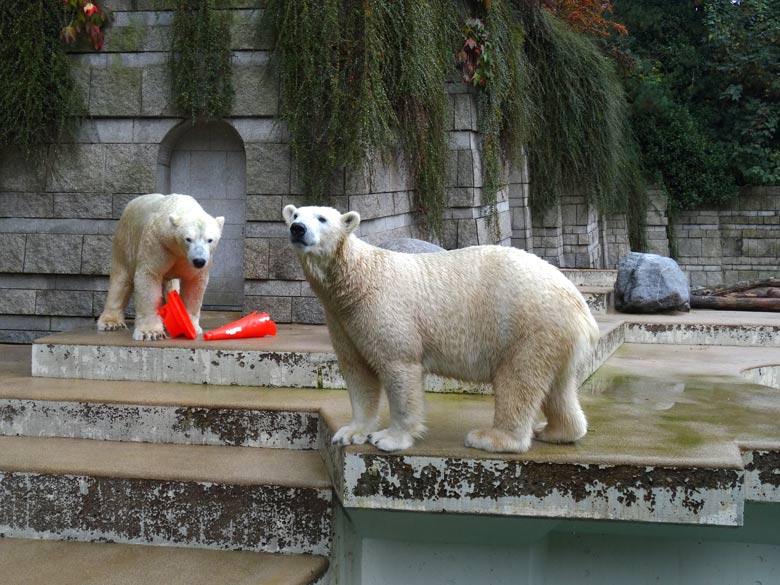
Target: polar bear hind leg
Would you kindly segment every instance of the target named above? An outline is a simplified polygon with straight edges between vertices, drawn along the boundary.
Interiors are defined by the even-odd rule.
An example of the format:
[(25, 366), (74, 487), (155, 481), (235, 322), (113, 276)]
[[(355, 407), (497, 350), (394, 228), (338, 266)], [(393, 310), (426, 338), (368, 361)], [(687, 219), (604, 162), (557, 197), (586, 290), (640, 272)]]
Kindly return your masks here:
[(127, 328), (124, 315), (124, 312), (133, 291), (133, 276), (125, 269), (119, 266), (115, 266), (112, 270), (110, 278), (109, 287), (104, 308), (98, 320), (97, 325), (98, 330), (105, 331), (121, 330)]
[(527, 339), (520, 343), (516, 344), (503, 363), (499, 365), (493, 378), (493, 386), (495, 397), (494, 423), (492, 428), (476, 429), (469, 432), (466, 438), (466, 446), (492, 452), (507, 452), (522, 453), (528, 451), (531, 446), (534, 423), (544, 398), (551, 386), (556, 373), (549, 365), (554, 363), (555, 352), (545, 351), (543, 345)]
[(579, 403), (578, 392), (576, 360), (571, 360), (569, 364), (555, 381), (551, 390), (544, 400), (541, 407), (547, 421), (537, 426), (534, 431), (534, 438), (543, 442), (558, 443), (572, 443), (582, 438), (587, 432), (587, 420)]

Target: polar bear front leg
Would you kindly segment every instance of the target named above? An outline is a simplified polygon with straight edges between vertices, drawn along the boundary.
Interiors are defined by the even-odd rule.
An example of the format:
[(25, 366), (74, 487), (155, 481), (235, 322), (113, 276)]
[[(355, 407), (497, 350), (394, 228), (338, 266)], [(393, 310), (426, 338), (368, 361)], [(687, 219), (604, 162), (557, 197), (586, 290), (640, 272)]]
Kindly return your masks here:
[(406, 449), (412, 446), (415, 439), (425, 434), (424, 414), (423, 370), (420, 364), (398, 364), (388, 370), (382, 379), (388, 399), (390, 409), (391, 425), (386, 429), (372, 433), (368, 437), (370, 442), (379, 449), (383, 451), (396, 451)]
[(189, 315), (197, 334), (202, 334), (202, 329), (199, 323), (202, 302), (209, 279), (208, 273), (204, 274), (199, 274), (192, 278), (185, 280), (181, 280), (181, 293), (182, 301)]
[(381, 391), (381, 384), (379, 378), (366, 362), (349, 339), (341, 326), (326, 313), (326, 317), (332, 342), (338, 359), (340, 369), (347, 385), (352, 411), (352, 419), (348, 424), (338, 429), (331, 440), (332, 444), (348, 445), (365, 443), (369, 434), (378, 428), (378, 414)]
[(136, 315), (133, 339), (137, 341), (163, 339), (167, 337), (164, 329), (163, 322), (158, 313), (162, 300), (162, 278), (153, 272), (145, 271), (137, 271), (134, 278)]

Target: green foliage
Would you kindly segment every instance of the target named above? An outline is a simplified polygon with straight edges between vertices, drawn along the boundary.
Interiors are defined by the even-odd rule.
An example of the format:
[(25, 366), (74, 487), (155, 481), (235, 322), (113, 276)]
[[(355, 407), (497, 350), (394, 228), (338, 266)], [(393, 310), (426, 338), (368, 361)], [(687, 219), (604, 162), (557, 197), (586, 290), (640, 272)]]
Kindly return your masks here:
[(752, 184), (780, 184), (780, 0), (743, 0), (735, 5), (729, 0), (712, 0), (705, 4), (705, 23), (708, 33), (708, 74), (702, 95), (712, 101), (712, 124), (721, 136), (733, 146), (732, 163), (741, 182)]
[(234, 97), (232, 82), (230, 36), (230, 12), (215, 10), (215, 0), (176, 0), (174, 14), (170, 63), (174, 100), (178, 112), (194, 119), (198, 117), (220, 117), (230, 114)]
[(632, 120), (636, 135), (642, 150), (643, 162), (649, 174), (663, 183), (669, 196), (670, 212), (710, 205), (721, 205), (734, 198), (737, 192), (733, 177), (728, 171), (728, 154), (723, 147), (711, 138), (685, 107), (673, 102), (663, 84), (653, 81), (652, 77), (644, 76), (634, 93)]
[(528, 92), (535, 107), (526, 139), (531, 177), (531, 206), (538, 211), (555, 202), (565, 193), (583, 193), (605, 211), (625, 211), (629, 200), (637, 197), (637, 190), (642, 190), (635, 147), (630, 129), (627, 104), (623, 87), (613, 63), (590, 37), (573, 31), (548, 12), (519, 2), (517, 14), (526, 33), (522, 49), (529, 69), (528, 86), (524, 91)]
[[(522, 154), (523, 143), (531, 134), (533, 120), (539, 109), (531, 94), (530, 66), (523, 51), (523, 30), (507, 3), (501, 0), (496, 0), (481, 16), (484, 21), (484, 40), (480, 45), (481, 51), (472, 81), (480, 90), (477, 101), (479, 127), (482, 138), (482, 169), (483, 181), (482, 202), (494, 209), (498, 191), (507, 186), (505, 169), (509, 161), (519, 159)], [(497, 229), (497, 222), (492, 226)]]
[(616, 18), (628, 26), (630, 37), (617, 40), (619, 47), (636, 62), (626, 79), (633, 110), (634, 127), (642, 147), (642, 156), (648, 175), (662, 180), (670, 197), (673, 211), (711, 204), (722, 204), (738, 195), (736, 184), (778, 184), (780, 180), (780, 0), (705, 0), (646, 0), (640, 3), (627, 0), (613, 2)]
[(0, 146), (20, 147), (27, 155), (31, 154), (35, 146), (56, 141), (73, 129), (82, 110), (80, 96), (71, 75), (71, 68), (62, 43), (58, 37), (66, 21), (65, 7), (60, 0), (33, 0), (23, 3), (4, 2), (0, 8), (0, 35), (3, 39), (0, 50)]
[(332, 179), (345, 167), (352, 170), (366, 168), (367, 163), (380, 157), (388, 159), (396, 147), (402, 148), (414, 182), (418, 206), (431, 232), (438, 236), (445, 202), (444, 175), (447, 151), (445, 128), (447, 102), (442, 88), (452, 61), (452, 35), (454, 28), (452, 8), (446, 0), (323, 0), (319, 3), (300, 0), (270, 0), (266, 10), (267, 19), (262, 26), (270, 26), (276, 33), (275, 63), (280, 83), (281, 98), (280, 117), (288, 125), (292, 152), (299, 168), (305, 169), (301, 177), (306, 192), (312, 201), (320, 201), (329, 195)]

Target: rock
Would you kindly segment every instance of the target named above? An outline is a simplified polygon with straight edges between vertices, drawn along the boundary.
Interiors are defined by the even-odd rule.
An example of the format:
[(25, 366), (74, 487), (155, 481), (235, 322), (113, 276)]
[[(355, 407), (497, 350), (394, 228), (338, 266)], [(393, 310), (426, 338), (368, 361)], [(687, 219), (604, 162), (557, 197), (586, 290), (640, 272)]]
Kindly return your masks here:
[(393, 251), (412, 254), (425, 253), (432, 253), (445, 251), (444, 248), (426, 241), (410, 238), (400, 238), (386, 241), (377, 247)]
[(650, 313), (673, 310), (690, 311), (690, 292), (687, 278), (675, 261), (670, 258), (657, 255), (632, 252), (623, 257), (618, 264), (618, 274), (615, 286), (615, 306), (618, 311), (630, 313)]

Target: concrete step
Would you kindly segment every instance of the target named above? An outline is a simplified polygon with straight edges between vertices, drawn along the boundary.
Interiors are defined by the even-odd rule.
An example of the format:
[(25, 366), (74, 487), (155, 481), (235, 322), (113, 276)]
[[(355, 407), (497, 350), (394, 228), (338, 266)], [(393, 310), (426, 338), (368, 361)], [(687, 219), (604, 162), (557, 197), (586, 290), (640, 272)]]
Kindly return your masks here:
[(602, 287), (613, 288), (617, 277), (617, 270), (599, 269), (561, 269), (562, 273), (577, 286), (596, 287)]
[(609, 287), (587, 286), (581, 285), (577, 287), (585, 299), (591, 312), (594, 316), (598, 316), (606, 314), (614, 309), (613, 288)]
[(147, 544), (278, 553), (327, 555), (330, 547), (331, 487), (320, 456), (316, 451), (133, 443), (56, 438), (0, 437), (0, 534), (13, 537), (118, 542), (128, 544)]
[(327, 570), (328, 562), (324, 557), (311, 555), (290, 555), (190, 549), (168, 547), (0, 538), (0, 572), (2, 582), (8, 585), (132, 585), (143, 583), (174, 585), (279, 585), (306, 585), (318, 583)]

